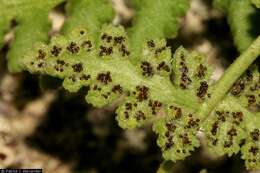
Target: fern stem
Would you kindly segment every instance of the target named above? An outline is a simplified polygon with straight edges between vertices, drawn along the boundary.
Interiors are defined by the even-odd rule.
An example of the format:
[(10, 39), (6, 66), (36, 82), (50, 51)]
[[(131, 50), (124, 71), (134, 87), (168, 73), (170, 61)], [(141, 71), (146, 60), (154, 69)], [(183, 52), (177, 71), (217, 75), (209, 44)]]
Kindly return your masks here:
[(218, 81), (214, 87), (215, 89), (212, 94), (212, 96), (207, 102), (203, 104), (199, 113), (199, 115), (204, 115), (205, 118), (223, 98), (232, 86), (234, 83), (248, 68), (257, 58), (260, 54), (260, 36), (258, 36), (255, 41), (251, 44), (249, 48), (240, 55), (230, 66), (226, 71), (219, 81)]

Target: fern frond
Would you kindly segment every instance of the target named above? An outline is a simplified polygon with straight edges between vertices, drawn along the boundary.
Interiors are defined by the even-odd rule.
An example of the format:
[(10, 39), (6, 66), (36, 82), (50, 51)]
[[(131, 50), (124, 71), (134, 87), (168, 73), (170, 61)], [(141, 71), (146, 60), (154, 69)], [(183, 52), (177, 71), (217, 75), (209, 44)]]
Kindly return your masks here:
[[(147, 123), (153, 123), (153, 129), (158, 135), (157, 143), (162, 148), (164, 159), (174, 161), (186, 158), (194, 149), (200, 145), (197, 136), (199, 130), (205, 132), (210, 150), (215, 153), (232, 155), (241, 151), (248, 168), (259, 168), (259, 150), (258, 133), (260, 126), (251, 108), (259, 106), (259, 72), (254, 68), (238, 80), (230, 91), (220, 103), (216, 102), (215, 110), (201, 111), (201, 108), (207, 108), (207, 104), (214, 106), (210, 102), (212, 92), (217, 86), (210, 80), (211, 74), (211, 68), (205, 61), (205, 57), (195, 52), (189, 53), (182, 46), (172, 55), (164, 40), (148, 40), (143, 44), (142, 55), (138, 63), (133, 64), (130, 59), (132, 54), (129, 48), (127, 35), (123, 28), (104, 24), (97, 44), (91, 33), (83, 29), (75, 30), (67, 36), (57, 36), (52, 39), (49, 45), (43, 44), (36, 45), (35, 50), (25, 57), (23, 62), (26, 69), (33, 73), (43, 74), (64, 79), (63, 84), (64, 88), (74, 93), (84, 86), (90, 88), (85, 99), (96, 107), (101, 107), (121, 98), (121, 103), (116, 111), (119, 124), (122, 128), (132, 128), (139, 127)], [(240, 87), (241, 80), (247, 87)], [(258, 51), (254, 51), (254, 56), (258, 56)]]
[(8, 60), (8, 67), (10, 71), (14, 72), (18, 72), (22, 70), (21, 63), (21, 58), (33, 45), (37, 41), (46, 41), (48, 38), (48, 32), (50, 28), (50, 24), (48, 20), (48, 14), (50, 10), (63, 1), (64, 0), (47, 0), (43, 1), (33, 0), (14, 0), (10, 1), (4, 0), (0, 0), (0, 17), (1, 15), (0, 24), (0, 42), (3, 43), (3, 36), (9, 27), (11, 20), (15, 20), (18, 24), (15, 29), (15, 39), (12, 44), (7, 56)]
[[(147, 107), (152, 102), (157, 101), (163, 103), (174, 102), (190, 107), (196, 108), (197, 99), (187, 92), (174, 87), (170, 80), (170, 76), (171, 68), (170, 64), (171, 54), (170, 49), (165, 46), (165, 41), (153, 41), (154, 47), (150, 45), (149, 41), (145, 44), (143, 53), (146, 61), (141, 61), (138, 65), (134, 65), (130, 62), (127, 37), (123, 27), (114, 27), (110, 25), (103, 27), (102, 33), (100, 37), (100, 43), (95, 45), (93, 37), (87, 30), (77, 30), (67, 37), (58, 36), (53, 38), (49, 46), (42, 44), (37, 46), (37, 51), (25, 57), (24, 61), (26, 68), (33, 72), (37, 72), (65, 79), (63, 84), (65, 88), (72, 92), (75, 92), (85, 86), (89, 86), (90, 90), (86, 98), (88, 102), (92, 103), (95, 106), (100, 107), (109, 103), (120, 95), (125, 94), (125, 98), (126, 102), (130, 102), (134, 105), (139, 102)], [(131, 115), (135, 116), (136, 112), (129, 111), (129, 115), (131, 120)], [(124, 108), (122, 113), (125, 118), (126, 107)], [(150, 112), (142, 112), (146, 115), (150, 115)], [(118, 111), (119, 113), (122, 108), (120, 107)], [(162, 89), (164, 92), (160, 92)], [(142, 110), (140, 107), (138, 110)]]
[(99, 35), (100, 29), (103, 24), (107, 22), (111, 23), (110, 22), (114, 16), (114, 11), (111, 2), (108, 0), (70, 0), (66, 5), (67, 20), (66, 20), (64, 25), (62, 28), (62, 34), (68, 34), (72, 32), (73, 31), (76, 25), (78, 28), (88, 28), (88, 32), (91, 32), (93, 35), (96, 34), (95, 38), (96, 40)]
[[(157, 142), (162, 150), (165, 159), (175, 161), (183, 159), (200, 145), (197, 135), (199, 131), (204, 132), (210, 151), (214, 153), (231, 155), (241, 152), (248, 168), (260, 169), (259, 132), (260, 127), (259, 116), (259, 71), (254, 66), (240, 78), (239, 77), (260, 54), (260, 37), (235, 61), (220, 80), (216, 82), (211, 80), (212, 72), (211, 67), (206, 61), (205, 56), (195, 52), (189, 52), (180, 46), (173, 55), (164, 38), (177, 31), (177, 17), (183, 14), (187, 7), (186, 1), (171, 0), (150, 1), (146, 0), (142, 1), (135, 0), (133, 5), (142, 4), (141, 8), (137, 10), (137, 16), (134, 22), (134, 26), (129, 30), (129, 35), (122, 26), (102, 25), (106, 21), (111, 20), (113, 13), (110, 5), (104, 0), (82, 0), (78, 1), (69, 1), (67, 8), (69, 15), (68, 19), (62, 31), (63, 35), (56, 35), (51, 39), (49, 44), (43, 43), (44, 39), (37, 38), (38, 42), (33, 49), (25, 54), (20, 62), (19, 67), (30, 72), (54, 77), (62, 80), (64, 88), (71, 92), (76, 92), (83, 87), (87, 87), (86, 101), (99, 108), (120, 99), (121, 101), (117, 109), (117, 121), (122, 128), (133, 128), (142, 126), (148, 123), (153, 123), (153, 129), (158, 136)], [(244, 50), (251, 42), (245, 30), (249, 27), (248, 23), (239, 30), (235, 27), (243, 26), (233, 19), (238, 15), (233, 8), (245, 6), (238, 21), (242, 21), (252, 12), (248, 6), (249, 1), (234, 1), (216, 0), (223, 9), (230, 13), (230, 24), (234, 27), (233, 32), (238, 38), (240, 31), (244, 37), (236, 39), (240, 50)], [(155, 12), (160, 10), (159, 17)], [(79, 29), (73, 29), (76, 24)], [(99, 11), (105, 11), (101, 15)], [(27, 31), (25, 28), (20, 31)]]
[(130, 40), (131, 50), (134, 53), (132, 57), (138, 60), (140, 53), (141, 55), (143, 41), (144, 42), (149, 39), (163, 39), (168, 37), (172, 38), (176, 36), (179, 27), (179, 23), (178, 19), (184, 15), (188, 9), (189, 5), (188, 0), (133, 0), (133, 5), (136, 10), (136, 13), (133, 22), (133, 26), (129, 30), (129, 36)]

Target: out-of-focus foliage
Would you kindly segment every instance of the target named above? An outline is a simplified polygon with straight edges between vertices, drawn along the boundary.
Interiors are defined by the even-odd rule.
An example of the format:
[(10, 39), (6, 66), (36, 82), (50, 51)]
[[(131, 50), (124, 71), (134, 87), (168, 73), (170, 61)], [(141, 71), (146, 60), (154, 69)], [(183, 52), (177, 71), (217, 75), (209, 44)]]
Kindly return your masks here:
[[(227, 19), (230, 26), (233, 37), (235, 44), (240, 52), (242, 52), (246, 50), (253, 41), (260, 33), (260, 10), (255, 7), (250, 1), (251, 0), (214, 0), (214, 4), (216, 7), (225, 11), (227, 15)], [(255, 3), (255, 5), (259, 5), (259, 1), (257, 0), (253, 0), (251, 1)]]
[(15, 28), (15, 38), (7, 55), (8, 59), (8, 66), (10, 71), (14, 72), (18, 72), (22, 70), (20, 64), (21, 66), (21, 57), (29, 50), (30, 50), (33, 45), (36, 41), (47, 41), (48, 37), (48, 32), (51, 26), (48, 17), (49, 11), (64, 0), (40, 0), (42, 1), (36, 0), (0, 0), (0, 47), (2, 46), (4, 34), (7, 32), (10, 27), (14, 22), (18, 24)]
[(260, 8), (260, 0), (251, 0), (253, 4), (257, 5), (255, 6), (259, 8)]

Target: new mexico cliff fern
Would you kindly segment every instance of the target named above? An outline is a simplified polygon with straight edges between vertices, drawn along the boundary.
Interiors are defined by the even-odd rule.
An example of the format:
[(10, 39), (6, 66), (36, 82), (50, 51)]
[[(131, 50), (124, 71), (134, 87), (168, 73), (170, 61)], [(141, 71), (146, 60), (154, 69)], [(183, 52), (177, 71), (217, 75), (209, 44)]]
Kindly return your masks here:
[[(230, 14), (229, 20), (234, 29), (234, 37), (239, 49), (243, 53), (230, 67), (219, 81), (212, 81), (212, 69), (204, 55), (194, 52), (188, 52), (185, 48), (179, 47), (174, 54), (166, 44), (165, 37), (176, 35), (178, 27), (178, 18), (183, 15), (188, 8), (188, 2), (183, 0), (134, 0), (133, 5), (136, 9), (136, 15), (132, 27), (126, 30), (121, 26), (115, 26), (106, 23), (113, 18), (112, 7), (104, 0), (80, 0), (67, 2), (68, 19), (65, 23), (60, 35), (52, 37), (49, 43), (37, 42), (46, 40), (46, 32), (38, 31), (46, 27), (47, 11), (62, 1), (41, 1), (36, 3), (32, 1), (10, 1), (1, 0), (0, 15), (7, 17), (0, 21), (0, 31), (4, 31), (10, 20), (14, 18), (18, 20), (18, 26), (15, 39), (9, 52), (9, 67), (11, 71), (27, 70), (32, 73), (48, 75), (62, 79), (64, 88), (71, 92), (76, 92), (83, 87), (89, 87), (85, 100), (97, 107), (101, 107), (120, 99), (120, 103), (116, 111), (119, 125), (123, 128), (136, 128), (152, 122), (154, 132), (159, 135), (157, 142), (161, 149), (165, 159), (175, 161), (183, 159), (200, 145), (197, 133), (202, 131), (205, 135), (209, 151), (221, 155), (226, 154), (230, 156), (240, 152), (248, 169), (260, 169), (260, 77), (257, 65), (251, 65), (260, 54), (260, 36), (253, 43), (253, 37), (249, 39), (244, 35), (245, 31), (242, 26), (235, 26), (235, 14)], [(17, 9), (29, 11), (37, 7), (41, 10), (41, 6), (48, 5), (43, 11), (37, 11), (44, 16), (35, 16), (33, 11), (27, 15), (23, 15), (18, 12), (14, 14), (10, 13), (17, 6), (23, 4)], [(245, 3), (256, 11), (249, 0), (239, 0), (235, 3)], [(235, 2), (223, 1), (218, 4), (224, 8)], [(252, 1), (255, 5), (259, 5), (258, 1)], [(34, 42), (33, 50), (28, 51)], [(243, 30), (237, 33), (236, 28)], [(38, 19), (32, 21), (32, 16)], [(23, 45), (17, 44), (24, 41)], [(246, 29), (248, 24), (244, 22)], [(233, 4), (237, 7), (241, 5)], [(232, 9), (227, 12), (232, 13)], [(28, 20), (28, 24), (24, 21)]]

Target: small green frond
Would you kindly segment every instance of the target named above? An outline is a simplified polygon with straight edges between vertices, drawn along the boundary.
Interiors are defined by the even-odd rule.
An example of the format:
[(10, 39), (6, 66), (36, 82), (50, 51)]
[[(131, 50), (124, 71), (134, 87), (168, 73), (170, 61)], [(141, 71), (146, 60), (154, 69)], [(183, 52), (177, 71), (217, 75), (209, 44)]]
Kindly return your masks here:
[(64, 34), (68, 34), (73, 30), (74, 30), (76, 25), (79, 28), (88, 28), (88, 32), (90, 32), (94, 35), (95, 33), (95, 38), (96, 40), (99, 34), (100, 34), (100, 30), (103, 24), (107, 22), (111, 23), (111, 21), (114, 16), (114, 11), (111, 2), (108, 1), (110, 0), (70, 0), (66, 5), (67, 19), (65, 22), (64, 26), (62, 28), (62, 33)]
[(15, 20), (19, 25), (15, 28), (15, 38), (12, 44), (7, 56), (8, 60), (8, 67), (10, 71), (14, 72), (18, 72), (22, 70), (21, 64), (21, 57), (33, 46), (36, 41), (46, 41), (48, 38), (48, 32), (50, 28), (50, 24), (48, 20), (48, 14), (50, 10), (63, 1), (64, 0), (47, 0), (43, 1), (33, 0), (14, 0), (12, 1), (0, 0), (0, 14), (1, 18), (0, 25), (0, 46), (3, 41), (3, 36), (8, 29), (9, 29), (11, 20)]
[(189, 2), (186, 0), (133, 0), (133, 4), (136, 10), (136, 13), (133, 22), (133, 26), (129, 30), (129, 35), (131, 46), (131, 50), (133, 51), (134, 55), (133, 54), (134, 61), (139, 59), (139, 55), (141, 54), (142, 46), (143, 42), (149, 39), (163, 39), (168, 37), (172, 38), (176, 36), (179, 26), (179, 18), (185, 14), (189, 7)]

